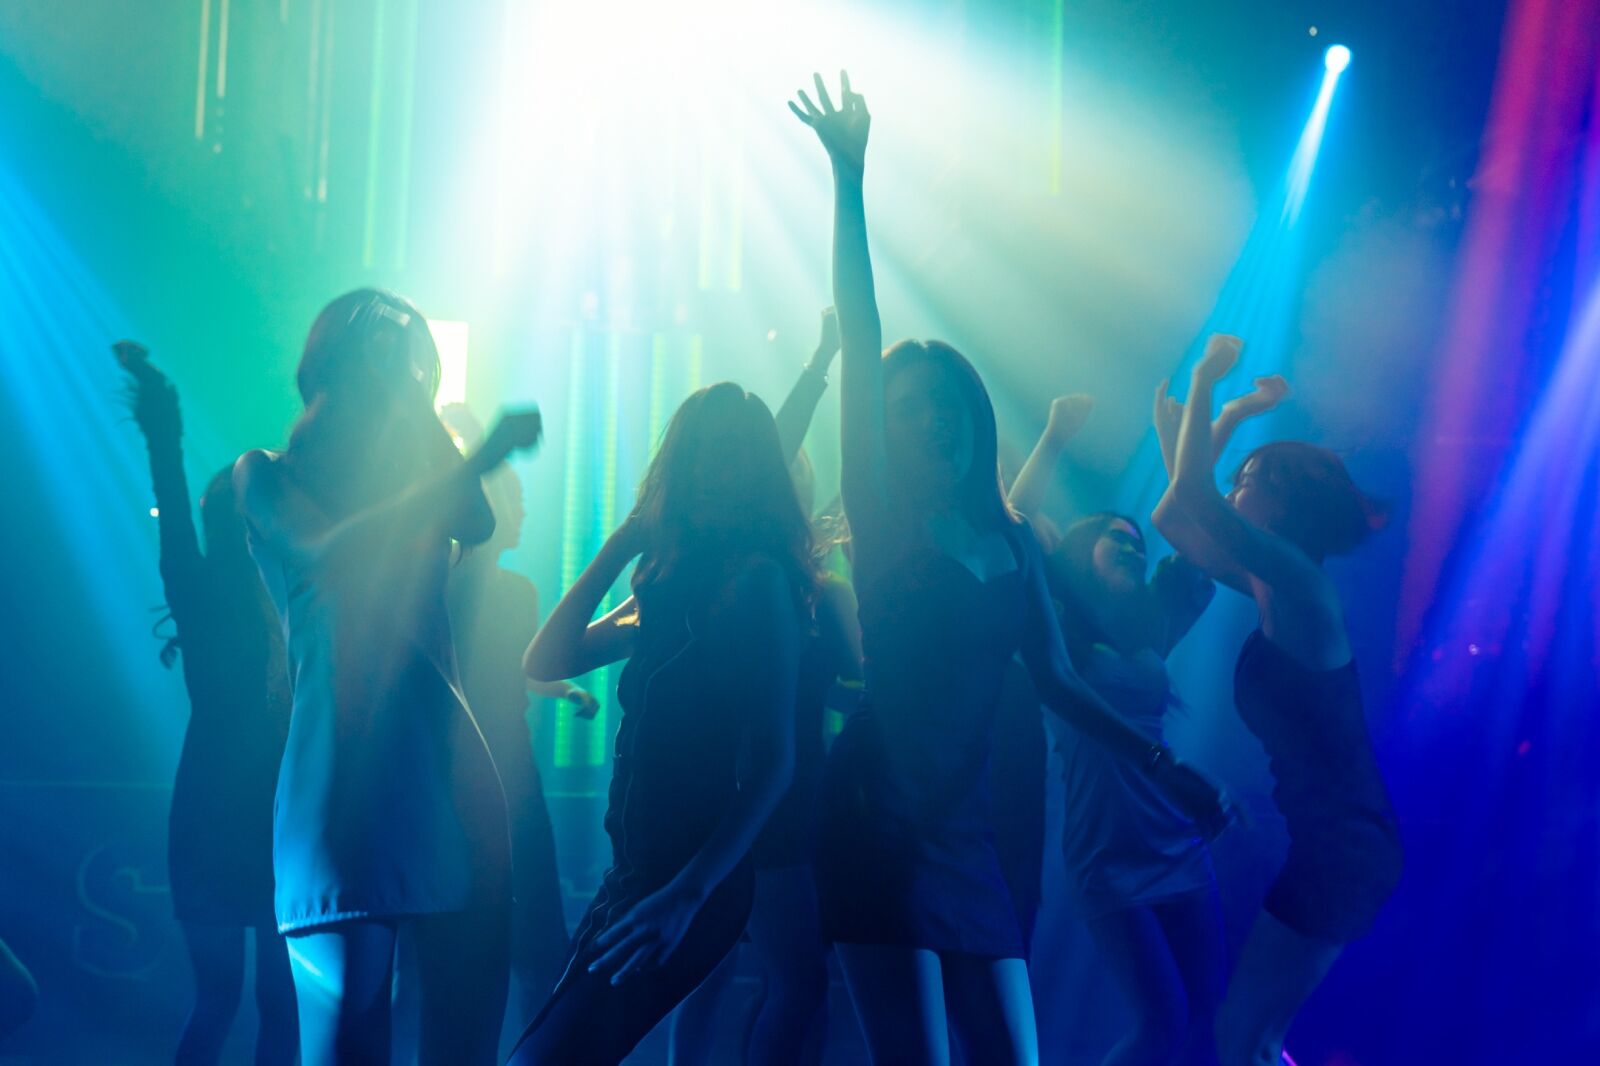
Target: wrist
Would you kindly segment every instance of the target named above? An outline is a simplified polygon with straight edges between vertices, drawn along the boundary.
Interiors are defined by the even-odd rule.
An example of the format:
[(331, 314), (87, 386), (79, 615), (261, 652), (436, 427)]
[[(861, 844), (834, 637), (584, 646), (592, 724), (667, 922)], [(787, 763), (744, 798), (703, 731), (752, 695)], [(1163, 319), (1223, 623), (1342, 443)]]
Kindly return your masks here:
[(692, 902), (696, 906), (702, 905), (710, 895), (711, 888), (697, 872), (695, 863), (691, 861), (667, 886), (672, 892)]
[(1064, 452), (1072, 438), (1076, 435), (1076, 431), (1064, 431), (1047, 427), (1046, 432), (1040, 442), (1040, 447), (1047, 455), (1058, 456)]
[(864, 168), (864, 161), (844, 159), (839, 154), (830, 154), (831, 165), (836, 181), (841, 184), (859, 187), (863, 180)]

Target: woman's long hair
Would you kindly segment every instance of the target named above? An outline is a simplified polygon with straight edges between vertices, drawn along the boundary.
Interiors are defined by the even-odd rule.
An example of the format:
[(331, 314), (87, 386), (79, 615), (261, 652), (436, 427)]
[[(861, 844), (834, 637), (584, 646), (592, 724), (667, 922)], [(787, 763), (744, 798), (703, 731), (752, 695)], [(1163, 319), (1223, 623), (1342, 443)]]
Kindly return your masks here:
[[(896, 376), (918, 366), (932, 366), (956, 384), (970, 417), (973, 434), (973, 452), (967, 473), (956, 489), (958, 507), (966, 519), (978, 530), (1002, 529), (1016, 525), (1017, 519), (1007, 500), (1000, 473), (996, 419), (991, 399), (977, 370), (965, 356), (950, 344), (938, 340), (920, 341), (907, 339), (894, 344), (883, 355), (884, 378), (886, 387)], [(890, 471), (890, 492), (898, 480)]]
[[(809, 601), (815, 585), (811, 529), (796, 496), (771, 412), (759, 398), (735, 384), (726, 382), (700, 389), (683, 402), (671, 420), (639, 487), (635, 520), (641, 523), (646, 546), (632, 580), (636, 593), (672, 580), (680, 571), (756, 553), (767, 554), (785, 566), (801, 595)], [(704, 511), (695, 522), (699, 494), (711, 486), (737, 500), (737, 506), (716, 508), (717, 519), (708, 523)]]
[(394, 433), (380, 443), (373, 438), (381, 400), (373, 396), (374, 387), (386, 374), (411, 375), (418, 392), (432, 398), (442, 376), (437, 349), (424, 316), (409, 299), (386, 290), (362, 288), (338, 296), (321, 311), (309, 331), (295, 381), (306, 409), (291, 432), (286, 454), (302, 486), (332, 513), (345, 513), (393, 494), (459, 457), (436, 417), (408, 432)]

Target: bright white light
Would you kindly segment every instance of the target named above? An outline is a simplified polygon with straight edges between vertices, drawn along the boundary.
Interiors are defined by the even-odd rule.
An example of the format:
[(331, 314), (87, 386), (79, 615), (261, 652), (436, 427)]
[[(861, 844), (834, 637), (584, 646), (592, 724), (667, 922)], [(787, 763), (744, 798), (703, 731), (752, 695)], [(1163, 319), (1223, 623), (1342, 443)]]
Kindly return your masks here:
[(428, 324), (439, 353), (441, 368), (440, 386), (436, 398), (436, 407), (441, 408), (449, 404), (465, 402), (469, 343), (469, 326), (467, 322), (429, 319)]
[(151, 507), (149, 510), (149, 516), (153, 518), (159, 518), (159, 507)]
[(1352, 56), (1350, 49), (1342, 45), (1334, 45), (1327, 49), (1325, 56), (1325, 65), (1327, 70), (1335, 74), (1341, 73), (1349, 66)]

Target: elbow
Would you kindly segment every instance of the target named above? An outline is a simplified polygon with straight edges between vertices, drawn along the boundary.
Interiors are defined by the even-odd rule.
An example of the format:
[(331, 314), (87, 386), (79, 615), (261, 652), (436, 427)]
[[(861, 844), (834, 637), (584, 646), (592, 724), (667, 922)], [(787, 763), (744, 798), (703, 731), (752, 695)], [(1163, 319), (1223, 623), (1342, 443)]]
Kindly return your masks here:
[(536, 638), (525, 650), (522, 660), (522, 666), (525, 677), (529, 680), (538, 683), (549, 683), (565, 680), (566, 676), (558, 668), (560, 664), (556, 663), (548, 648), (541, 647), (541, 641)]
[(1170, 541), (1182, 517), (1182, 507), (1170, 487), (1158, 503), (1151, 515), (1151, 522), (1155, 529)]

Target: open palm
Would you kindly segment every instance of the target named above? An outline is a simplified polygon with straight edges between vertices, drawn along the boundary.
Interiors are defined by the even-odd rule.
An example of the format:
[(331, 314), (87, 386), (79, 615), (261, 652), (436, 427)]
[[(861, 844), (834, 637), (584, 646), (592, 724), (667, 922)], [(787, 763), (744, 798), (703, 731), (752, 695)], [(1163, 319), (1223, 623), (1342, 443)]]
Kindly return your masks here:
[(814, 130), (836, 165), (843, 165), (858, 170), (863, 166), (871, 119), (862, 96), (852, 91), (848, 74), (841, 72), (841, 104), (836, 108), (821, 75), (815, 73), (814, 81), (817, 98), (815, 103), (804, 89), (798, 92), (798, 103), (790, 101), (789, 106), (796, 116)]

